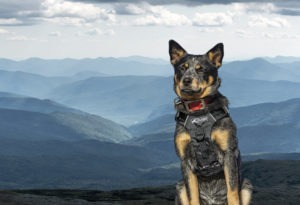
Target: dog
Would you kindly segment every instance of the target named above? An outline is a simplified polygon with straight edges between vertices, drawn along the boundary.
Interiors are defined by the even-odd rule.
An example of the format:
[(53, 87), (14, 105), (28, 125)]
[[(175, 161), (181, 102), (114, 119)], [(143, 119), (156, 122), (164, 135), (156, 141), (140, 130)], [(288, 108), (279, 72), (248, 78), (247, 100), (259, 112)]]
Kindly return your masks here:
[(178, 182), (176, 186), (176, 194), (175, 205), (246, 205), (250, 204), (252, 193), (252, 186), (249, 180), (241, 178), (240, 169), (240, 163), (241, 161), (236, 134), (236, 127), (229, 114), (227, 98), (218, 91), (221, 81), (218, 75), (218, 69), (221, 67), (224, 54), (223, 43), (217, 44), (204, 55), (198, 55), (188, 54), (175, 40), (169, 40), (169, 49), (170, 61), (174, 68), (174, 91), (178, 97), (175, 101), (175, 107), (177, 111), (176, 118), (176, 126), (174, 140), (176, 152), (181, 162), (181, 167), (183, 180)]

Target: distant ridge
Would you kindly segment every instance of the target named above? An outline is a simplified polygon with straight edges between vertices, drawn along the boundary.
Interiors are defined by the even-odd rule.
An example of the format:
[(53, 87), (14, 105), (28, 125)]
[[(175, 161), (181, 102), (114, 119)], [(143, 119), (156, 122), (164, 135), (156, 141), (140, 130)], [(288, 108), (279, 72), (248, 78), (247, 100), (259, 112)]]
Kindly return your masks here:
[[(239, 139), (239, 146), (243, 154), (260, 153), (268, 152), (273, 153), (277, 153), (300, 152), (300, 141), (299, 136), (300, 130), (299, 126), (300, 122), (300, 98), (298, 98), (276, 103), (265, 103), (254, 105), (237, 108), (231, 108), (230, 111), (232, 117), (238, 127), (237, 131), (237, 135)], [(130, 142), (150, 145), (155, 143), (158, 146), (168, 144), (173, 145), (173, 135), (175, 127), (174, 114), (167, 114), (145, 122), (134, 125), (129, 128), (135, 136), (139, 136), (137, 140), (129, 140)]]
[[(116, 123), (98, 116), (65, 106), (54, 101), (46, 99), (43, 100), (35, 98), (15, 95), (10, 93), (0, 93), (0, 125), (2, 132), (1, 136), (6, 138), (10, 136), (13, 137), (21, 138), (25, 135), (31, 138), (40, 139), (44, 138), (49, 139), (76, 140), (81, 139), (94, 139), (102, 141), (118, 142), (130, 139), (132, 137), (126, 128)], [(5, 97), (7, 96), (14, 96), (12, 97)], [(53, 130), (49, 129), (52, 127)]]
[(272, 63), (290, 63), (298, 61), (300, 61), (300, 57), (288, 56), (278, 56), (274, 57), (262, 57)]

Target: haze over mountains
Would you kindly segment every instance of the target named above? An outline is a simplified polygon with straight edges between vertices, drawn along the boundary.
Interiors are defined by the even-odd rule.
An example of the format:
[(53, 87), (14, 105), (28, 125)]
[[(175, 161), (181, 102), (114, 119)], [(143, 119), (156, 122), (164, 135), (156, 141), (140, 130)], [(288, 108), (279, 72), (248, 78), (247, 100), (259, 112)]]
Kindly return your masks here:
[[(172, 184), (180, 175), (173, 142), (174, 118), (173, 100), (175, 96), (173, 90), (172, 68), (167, 61), (136, 56), (125, 58), (105, 58), (76, 60), (72, 59), (55, 60), (31, 59), (20, 61), (0, 59), (0, 161), (1, 168), (0, 188), (83, 188), (112, 189), (142, 186)], [(300, 90), (300, 58), (279, 58), (272, 59), (256, 59), (226, 63), (219, 69), (222, 82), (221, 92), (230, 99), (231, 113), (238, 126), (239, 144), (243, 155), (247, 155), (250, 160), (261, 158), (274, 159), (299, 159), (300, 145), (299, 135), (300, 131)]]
[[(170, 109), (175, 95), (172, 90), (172, 77), (173, 69), (169, 63), (163, 60), (138, 57), (119, 58), (109, 58), (86, 59), (78, 60), (73, 59), (51, 60), (46, 60), (34, 58), (22, 61), (15, 61), (0, 59), (0, 87), (2, 92), (9, 92), (33, 97), (51, 99), (68, 106), (105, 117), (122, 124), (128, 125), (144, 121), (152, 117), (153, 112), (160, 113), (162, 109)], [(300, 97), (300, 93), (295, 91), (299, 88), (300, 82), (299, 74), (300, 60), (285, 63), (281, 59), (280, 64), (270, 62), (261, 58), (258, 58), (246, 61), (238, 61), (226, 63), (220, 69), (220, 75), (223, 80), (221, 91), (230, 99), (231, 107), (236, 107), (268, 102), (277, 102)], [(272, 61), (277, 62), (277, 57)]]
[(126, 128), (116, 123), (98, 116), (89, 114), (78, 110), (72, 109), (50, 100), (43, 100), (27, 97), (0, 97), (0, 126), (2, 138), (14, 138), (32, 140), (37, 140), (46, 139), (51, 140), (60, 139), (72, 141), (82, 139), (95, 139), (102, 141), (119, 142), (131, 138), (131, 135)]
[(91, 72), (96, 72), (97, 75), (141, 75), (145, 76), (150, 75), (171, 75), (172, 73), (169, 69), (168, 62), (158, 59), (154, 59), (136, 56), (124, 58), (109, 58), (83, 59), (70, 59), (48, 60), (37, 58), (32, 58), (25, 60), (20, 61), (16, 61), (5, 59), (0, 59), (0, 70), (15, 71), (20, 71), (42, 75), (47, 76), (72, 76), (78, 73)]

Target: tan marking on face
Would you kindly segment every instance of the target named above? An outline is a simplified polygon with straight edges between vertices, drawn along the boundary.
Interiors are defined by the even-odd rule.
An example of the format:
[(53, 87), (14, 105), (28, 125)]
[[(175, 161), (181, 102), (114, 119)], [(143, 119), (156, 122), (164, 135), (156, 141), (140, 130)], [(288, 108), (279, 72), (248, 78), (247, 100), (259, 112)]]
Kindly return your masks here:
[(186, 188), (185, 185), (181, 190), (179, 194), (179, 198), (181, 199), (179, 199), (182, 205), (189, 205), (189, 201)]
[(176, 94), (182, 99), (188, 99), (186, 95), (185, 97), (185, 95), (181, 93), (180, 86), (181, 85), (177, 84), (175, 90)]
[(180, 50), (173, 48), (171, 54), (171, 63), (174, 65), (175, 64), (186, 54), (185, 51), (181, 50)]
[(189, 64), (187, 63), (185, 63), (184, 66), (186, 69), (189, 68)]
[(192, 79), (192, 81), (191, 85), (192, 89), (196, 90), (199, 89), (199, 84), (198, 84), (196, 79)]
[(211, 85), (213, 84), (214, 80), (213, 76), (210, 75), (208, 78), (208, 84)]
[(197, 70), (201, 68), (200, 64), (197, 64), (195, 67), (196, 71)]
[(229, 173), (228, 168), (225, 163), (224, 169), (224, 173), (226, 182), (227, 190), (227, 200), (229, 205), (240, 205), (240, 201), (239, 196), (238, 188), (237, 186), (232, 189), (229, 183)]
[(175, 73), (174, 78), (174, 80), (177, 86), (178, 82), (177, 75)]
[(181, 92), (180, 86), (180, 82), (175, 88), (175, 91), (178, 96), (182, 99), (187, 100), (196, 100), (201, 98), (201, 93), (192, 95), (189, 95)]
[(182, 80), (180, 82), (176, 82), (176, 87), (175, 91), (180, 98), (188, 100), (195, 100), (203, 98), (211, 94), (212, 89), (211, 88), (212, 83), (213, 85), (214, 80), (213, 76), (209, 76), (208, 78), (208, 82), (204, 81), (198, 83), (197, 80), (193, 79), (191, 84), (191, 88), (194, 90), (199, 90), (201, 87), (202, 91), (201, 93), (197, 93), (192, 95), (188, 95), (184, 93), (181, 93), (181, 89), (185, 87), (184, 86)]
[(188, 144), (190, 143), (191, 139), (190, 135), (186, 132), (181, 132), (183, 133), (179, 133), (175, 138), (175, 142), (177, 149), (179, 153), (178, 153), (180, 158), (183, 159), (185, 155), (185, 150)]
[(191, 171), (188, 174), (188, 183), (190, 190), (189, 188), (190, 192), (190, 205), (198, 205), (200, 204), (199, 197), (199, 184), (198, 179), (196, 174)]
[(228, 130), (218, 129), (212, 131), (211, 136), (212, 140), (219, 146), (222, 151), (226, 151), (228, 148), (228, 142), (229, 136), (230, 138), (229, 132)]
[(181, 90), (184, 86), (183, 81), (183, 79), (181, 79), (178, 85), (179, 85), (179, 87)]
[(209, 76), (208, 78), (208, 82), (204, 84), (203, 83), (204, 87), (202, 88), (203, 90), (201, 94), (200, 98), (203, 98), (211, 94), (212, 89), (211, 88), (212, 83), (213, 85), (214, 80), (213, 76)]
[(206, 87), (202, 92), (200, 96), (200, 98), (203, 98), (209, 95), (210, 93), (211, 95), (211, 87)]
[(203, 89), (207, 87), (208, 85), (209, 84), (205, 81), (203, 81), (199, 83), (199, 87)]
[(203, 81), (199, 83), (199, 85), (202, 89), (206, 89), (205, 88), (212, 85), (214, 81), (214, 80), (213, 76), (209, 76), (208, 79), (208, 83), (207, 81)]

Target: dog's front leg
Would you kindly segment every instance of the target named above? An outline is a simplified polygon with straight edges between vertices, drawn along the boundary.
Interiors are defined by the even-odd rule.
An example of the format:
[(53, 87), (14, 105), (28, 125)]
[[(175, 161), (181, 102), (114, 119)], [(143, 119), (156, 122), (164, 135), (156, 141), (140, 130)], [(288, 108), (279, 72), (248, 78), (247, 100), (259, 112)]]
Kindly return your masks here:
[(200, 205), (200, 199), (199, 184), (197, 175), (190, 169), (189, 165), (186, 165), (186, 167), (184, 171), (186, 187), (187, 188), (187, 192), (189, 200), (189, 205)]
[(224, 126), (226, 127), (217, 127), (219, 128), (213, 130), (212, 133), (212, 138), (219, 147), (224, 153), (224, 173), (226, 182), (227, 190), (227, 197), (228, 205), (240, 205), (239, 188), (239, 170), (236, 159), (236, 155), (235, 151), (237, 150), (237, 141), (235, 133), (235, 127), (233, 126), (228, 126), (230, 127)]
[(239, 181), (239, 176), (235, 153), (231, 150), (229, 150), (225, 152), (224, 165), (224, 171), (227, 188), (227, 196), (228, 204), (231, 205), (240, 205), (239, 193), (239, 189), (238, 185)]
[(197, 175), (192, 171), (188, 160), (191, 160), (186, 156), (187, 152), (186, 151), (191, 139), (190, 135), (185, 131), (184, 130), (177, 127), (177, 135), (175, 136), (175, 140), (176, 150), (178, 155), (181, 160), (181, 166), (183, 174), (185, 187), (180, 191), (179, 196), (180, 200), (183, 205), (200, 205), (199, 194), (199, 185)]

